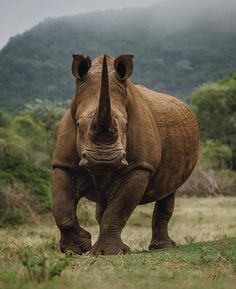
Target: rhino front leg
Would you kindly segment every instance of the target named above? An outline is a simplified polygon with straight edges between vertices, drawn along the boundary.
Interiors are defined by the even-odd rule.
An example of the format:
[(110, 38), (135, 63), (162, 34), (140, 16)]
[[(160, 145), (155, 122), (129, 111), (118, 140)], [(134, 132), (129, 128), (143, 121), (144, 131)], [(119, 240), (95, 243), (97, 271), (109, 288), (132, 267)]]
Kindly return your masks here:
[(164, 248), (173, 247), (176, 243), (169, 237), (168, 232), (168, 224), (171, 217), (173, 213), (175, 200), (175, 192), (168, 196), (156, 202), (155, 205), (152, 220), (152, 238), (149, 246), (149, 250), (161, 249)]
[(60, 242), (60, 247), (62, 252), (72, 251), (74, 253), (80, 255), (84, 252), (90, 251), (91, 246), (91, 236), (89, 232), (80, 227), (78, 222), (76, 213), (76, 209), (78, 202), (78, 198), (75, 197), (75, 176), (65, 170), (59, 168), (53, 169), (52, 182), (52, 190), (53, 210), (53, 214), (57, 225), (60, 230), (61, 235)]
[(128, 219), (137, 205), (138, 205), (144, 193), (148, 183), (150, 175), (150, 173), (146, 171), (139, 170), (131, 172), (122, 182), (117, 192), (113, 192), (108, 201), (107, 207), (102, 217), (100, 227), (100, 231), (99, 236), (97, 241), (92, 248), (90, 252), (91, 254), (96, 255), (100, 254), (107, 255), (124, 254), (129, 252), (129, 247), (122, 242), (121, 238), (121, 234), (124, 227)]

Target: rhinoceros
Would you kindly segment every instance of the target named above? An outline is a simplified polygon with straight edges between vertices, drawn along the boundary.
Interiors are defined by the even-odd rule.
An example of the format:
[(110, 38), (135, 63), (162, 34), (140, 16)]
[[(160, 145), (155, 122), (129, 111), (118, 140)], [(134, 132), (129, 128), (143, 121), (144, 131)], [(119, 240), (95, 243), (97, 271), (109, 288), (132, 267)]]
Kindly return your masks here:
[[(121, 239), (122, 230), (137, 205), (155, 202), (154, 210), (152, 218), (152, 236), (149, 248), (151, 250), (175, 246), (175, 242), (168, 236), (168, 223), (173, 213), (176, 190), (187, 180), (195, 166), (198, 158), (199, 146), (199, 127), (193, 114), (187, 106), (180, 100), (171, 96), (155, 92), (141, 85), (136, 85), (129, 79), (133, 70), (133, 55), (122, 55), (115, 58), (105, 55), (98, 57), (93, 60), (82, 55), (73, 55), (72, 68), (72, 73), (76, 80), (76, 90), (69, 109), (65, 113), (59, 125), (55, 154), (53, 162), (52, 185), (53, 214), (61, 235), (60, 242), (60, 248), (63, 253), (69, 251), (79, 255), (88, 251), (92, 254), (125, 254), (131, 250)], [(96, 204), (96, 219), (100, 228), (98, 239), (92, 247), (90, 233), (81, 227), (78, 221), (76, 211), (77, 205), (82, 196)]]

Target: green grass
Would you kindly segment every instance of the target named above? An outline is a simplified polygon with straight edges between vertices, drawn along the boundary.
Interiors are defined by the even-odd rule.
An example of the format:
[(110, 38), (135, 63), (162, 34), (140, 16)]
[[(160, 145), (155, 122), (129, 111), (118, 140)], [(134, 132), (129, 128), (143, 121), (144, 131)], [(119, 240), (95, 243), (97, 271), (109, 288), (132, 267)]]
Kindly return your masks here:
[[(135, 289), (160, 288), (189, 288), (194, 289), (207, 288), (226, 289), (235, 288), (236, 280), (236, 243), (235, 208), (236, 198), (218, 198), (210, 199), (182, 198), (177, 200), (176, 212), (170, 225), (170, 234), (179, 244), (176, 248), (172, 249), (153, 252), (146, 251), (147, 246), (150, 238), (151, 206), (141, 206), (134, 213), (123, 234), (124, 241), (131, 246), (133, 253), (125, 256), (105, 256), (93, 257), (86, 255), (78, 257), (64, 256), (58, 251), (58, 233), (50, 217), (42, 220), (40, 224), (34, 227), (27, 225), (20, 226), (13, 228), (0, 229), (0, 288), (5, 289), (25, 288), (66, 289), (112, 288), (116, 289), (123, 288)], [(94, 241), (97, 235), (97, 226), (92, 225), (88, 229), (92, 232)]]

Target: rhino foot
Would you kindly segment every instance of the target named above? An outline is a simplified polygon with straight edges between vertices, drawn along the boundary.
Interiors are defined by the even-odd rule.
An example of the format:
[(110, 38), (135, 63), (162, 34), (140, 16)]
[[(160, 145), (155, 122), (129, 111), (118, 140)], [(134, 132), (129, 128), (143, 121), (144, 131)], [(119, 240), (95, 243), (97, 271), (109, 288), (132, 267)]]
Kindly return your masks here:
[(167, 248), (171, 248), (175, 246), (176, 246), (176, 244), (173, 240), (169, 239), (167, 240), (152, 240), (148, 248), (150, 250), (162, 249)]
[(71, 255), (82, 255), (83, 253), (79, 246), (75, 244), (69, 244), (68, 246), (64, 247), (60, 244), (62, 254), (63, 253), (69, 253)]
[(107, 240), (101, 241), (103, 240), (98, 240), (94, 245), (90, 251), (90, 255), (122, 255), (126, 254), (130, 252), (130, 248), (120, 240), (116, 240), (112, 239), (113, 240)]
[(60, 247), (62, 253), (70, 252), (73, 253), (77, 255), (81, 255), (86, 252), (90, 250), (92, 246), (91, 243), (91, 234), (82, 228), (81, 227), (79, 233), (75, 231), (72, 230), (68, 230), (61, 232)]

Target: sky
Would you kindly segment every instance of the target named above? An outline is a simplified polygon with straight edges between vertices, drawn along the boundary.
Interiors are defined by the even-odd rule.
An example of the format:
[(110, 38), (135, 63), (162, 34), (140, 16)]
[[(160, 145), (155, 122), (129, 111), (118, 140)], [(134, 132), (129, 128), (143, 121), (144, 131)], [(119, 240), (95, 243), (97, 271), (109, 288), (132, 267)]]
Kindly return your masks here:
[(46, 18), (51, 17), (56, 17), (66, 15), (72, 15), (96, 10), (117, 9), (127, 7), (131, 7), (146, 6), (167, 0), (94, 0), (24, 0), (0, 0), (0, 49), (5, 46), (9, 38), (23, 32), (42, 21)]

